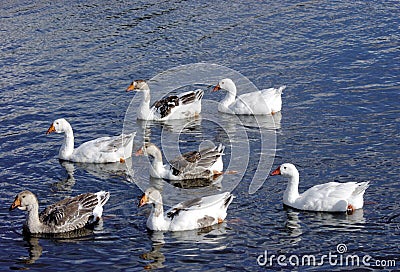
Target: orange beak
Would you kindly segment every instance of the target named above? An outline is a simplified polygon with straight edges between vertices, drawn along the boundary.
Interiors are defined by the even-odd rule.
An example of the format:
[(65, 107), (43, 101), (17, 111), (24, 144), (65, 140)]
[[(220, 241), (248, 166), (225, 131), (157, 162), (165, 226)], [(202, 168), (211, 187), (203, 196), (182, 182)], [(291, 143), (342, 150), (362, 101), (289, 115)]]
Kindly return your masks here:
[(132, 82), (128, 87), (126, 90), (126, 92), (133, 91), (135, 89), (135, 85), (133, 80)]
[(221, 90), (221, 88), (219, 84), (217, 84), (213, 89), (212, 91), (214, 92), (217, 91)]
[(145, 195), (147, 194), (143, 194), (138, 205), (138, 207), (141, 207), (145, 205), (146, 203), (147, 205), (148, 200), (147, 196)]
[(135, 155), (135, 156), (139, 156), (144, 155), (144, 150), (143, 152), (144, 147), (139, 148), (136, 152)]
[(280, 170), (280, 166), (272, 172), (270, 174), (271, 176), (280, 175), (281, 174)]
[(54, 125), (52, 124), (49, 128), (46, 133), (46, 135), (56, 131)]
[(21, 206), (21, 203), (19, 198), (18, 197), (17, 195), (14, 201), (9, 209), (9, 211), (11, 211), (20, 206)]

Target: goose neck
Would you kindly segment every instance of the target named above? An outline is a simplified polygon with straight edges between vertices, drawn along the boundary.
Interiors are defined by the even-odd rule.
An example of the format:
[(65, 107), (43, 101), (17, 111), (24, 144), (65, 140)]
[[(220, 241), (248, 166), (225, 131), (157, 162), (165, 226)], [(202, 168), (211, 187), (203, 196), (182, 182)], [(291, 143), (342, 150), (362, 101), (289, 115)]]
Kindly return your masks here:
[(289, 177), (289, 181), (288, 182), (287, 187), (284, 193), (284, 202), (288, 202), (284, 204), (289, 204), (293, 203), (300, 197), (298, 189), (299, 181), (299, 176), (298, 172)]
[(26, 225), (30, 233), (39, 233), (42, 226), (42, 224), (40, 221), (38, 211), (39, 207), (37, 203), (36, 204), (30, 205), (27, 210), (28, 214), (27, 216)]
[(71, 125), (64, 130), (64, 140), (59, 152), (59, 156), (61, 159), (65, 159), (68, 160), (72, 154), (74, 150), (74, 136), (73, 131)]
[(230, 86), (226, 89), (227, 93), (225, 97), (220, 103), (223, 106), (227, 108), (232, 104), (233, 104), (236, 98), (236, 86)]
[(151, 119), (150, 116), (151, 112), (150, 107), (150, 98), (151, 100), (150, 94), (150, 90), (147, 88), (143, 88), (145, 89), (141, 89), (142, 94), (143, 92), (143, 97), (139, 106), (139, 110), (138, 117), (143, 120)]

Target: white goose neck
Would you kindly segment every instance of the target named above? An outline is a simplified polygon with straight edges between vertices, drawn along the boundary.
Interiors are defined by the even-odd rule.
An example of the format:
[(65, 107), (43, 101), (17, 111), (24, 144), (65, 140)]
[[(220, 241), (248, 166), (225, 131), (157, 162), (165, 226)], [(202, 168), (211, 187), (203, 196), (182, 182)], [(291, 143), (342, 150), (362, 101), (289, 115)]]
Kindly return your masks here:
[(153, 159), (152, 167), (151, 172), (151, 176), (160, 178), (164, 178), (165, 176), (165, 172), (166, 170), (163, 163), (161, 155), (161, 153), (159, 157), (158, 156)]
[(232, 85), (228, 85), (226, 88), (227, 93), (224, 99), (220, 102), (219, 107), (219, 108), (221, 107), (220, 111), (221, 110), (223, 110), (223, 108), (227, 108), (235, 102), (237, 90), (235, 85), (234, 84)]
[(151, 118), (150, 101), (151, 97), (150, 94), (150, 90), (147, 86), (139, 90), (143, 93), (143, 98), (139, 106), (138, 118), (144, 120), (148, 120), (153, 118)]
[(165, 177), (164, 176), (165, 168), (163, 164), (162, 154), (159, 148), (153, 145), (146, 148), (146, 150), (147, 154), (153, 157), (152, 168), (151, 166), (150, 172), (151, 176), (161, 178)]
[(161, 200), (157, 200), (157, 202), (153, 204), (152, 210), (147, 222), (147, 225), (150, 229), (158, 231), (165, 230), (169, 229), (168, 228), (168, 222), (165, 221), (162, 200), (160, 199)]
[(70, 158), (73, 153), (74, 149), (74, 137), (72, 127), (68, 124), (67, 124), (64, 129), (64, 140), (62, 145), (59, 151), (59, 158), (67, 160)]
[(298, 189), (299, 181), (299, 174), (296, 170), (296, 172), (292, 174), (289, 178), (289, 180), (286, 189), (284, 193), (284, 203), (288, 205), (293, 203), (300, 197)]

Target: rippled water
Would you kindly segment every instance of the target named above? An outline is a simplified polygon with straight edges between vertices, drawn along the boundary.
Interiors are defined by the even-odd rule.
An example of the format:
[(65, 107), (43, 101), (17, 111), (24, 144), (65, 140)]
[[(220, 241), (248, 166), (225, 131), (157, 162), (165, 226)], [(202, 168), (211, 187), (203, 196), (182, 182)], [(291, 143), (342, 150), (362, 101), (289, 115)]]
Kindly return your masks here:
[[(0, 219), (0, 270), (28, 269), (35, 270), (141, 270), (145, 268), (163, 268), (167, 270), (277, 270), (293, 268), (280, 266), (276, 260), (265, 267), (258, 266), (257, 258), (264, 253), (289, 256), (336, 254), (340, 243), (347, 246), (345, 254), (370, 255), (373, 265), (378, 260), (394, 260), (400, 268), (399, 137), (399, 90), (400, 82), (399, 5), (397, 1), (368, 2), (312, 1), (247, 2), (145, 1), (70, 1), (68, 5), (58, 2), (3, 1), (0, 5), (1, 66), (0, 135), (1, 202)], [(162, 137), (176, 137), (178, 124), (149, 123), (146, 129), (131, 116), (123, 122), (133, 95), (123, 92), (132, 79), (149, 79), (176, 66), (198, 63), (228, 67), (244, 75), (259, 89), (287, 84), (283, 97), (283, 110), (274, 121), (276, 125), (262, 128), (276, 145), (274, 167), (284, 162), (296, 163), (301, 175), (300, 190), (328, 181), (370, 181), (371, 185), (365, 195), (365, 208), (352, 215), (300, 212), (282, 207), (282, 195), (286, 182), (281, 178), (268, 178), (256, 193), (248, 194), (249, 187), (258, 166), (258, 157), (262, 149), (259, 132), (248, 120), (233, 122), (230, 116), (217, 114), (215, 104), (205, 102), (202, 115), (184, 128), (179, 139), (181, 151), (193, 150), (204, 140), (225, 143), (226, 147), (225, 166), (248, 160), (244, 171), (224, 177), (220, 183), (174, 195), (164, 200), (172, 205), (182, 197), (225, 190), (233, 184), (236, 197), (229, 210), (226, 222), (208, 229), (175, 233), (150, 233), (145, 226), (149, 208), (136, 208), (141, 188), (160, 181), (148, 179), (148, 159), (138, 156), (128, 161), (130, 172), (121, 164), (99, 165), (60, 163), (56, 157), (62, 140), (60, 135), (44, 135), (54, 118), (65, 117), (73, 124), (77, 144), (100, 136), (120, 134), (125, 124), (138, 131), (135, 148), (146, 138), (160, 145)], [(9, 212), (8, 208), (16, 193), (27, 188), (37, 194), (42, 207), (68, 196), (103, 189), (109, 190), (112, 196), (105, 207), (104, 220), (92, 233), (75, 233), (75, 237), (23, 237), (20, 230), (26, 214), (19, 211)], [(211, 76), (209, 82), (202, 82), (207, 101), (219, 101), (224, 93), (211, 93), (207, 85), (216, 84)], [(302, 266), (304, 270), (341, 270), (343, 265), (332, 266), (327, 261), (321, 266)], [(236, 145), (249, 142), (251, 158), (246, 152), (233, 156)], [(229, 129), (245, 132), (232, 139), (228, 135)], [(382, 268), (372, 265), (369, 270)]]

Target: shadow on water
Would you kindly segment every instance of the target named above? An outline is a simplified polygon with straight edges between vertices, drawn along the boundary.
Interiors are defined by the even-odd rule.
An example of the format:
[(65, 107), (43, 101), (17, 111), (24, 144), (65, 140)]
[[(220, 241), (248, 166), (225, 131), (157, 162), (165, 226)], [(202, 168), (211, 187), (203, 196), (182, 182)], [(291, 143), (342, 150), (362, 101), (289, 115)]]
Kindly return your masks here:
[[(8, 203), (19, 190), (33, 190), (45, 205), (62, 197), (102, 189), (111, 191), (112, 195), (105, 211), (109, 218), (103, 227), (112, 240), (91, 233), (75, 238), (56, 238), (34, 237), (24, 240), (9, 227), (21, 225), (22, 214), (10, 215), (5, 205), (0, 211), (0, 270), (14, 270), (69, 271), (76, 267), (83, 271), (115, 270), (134, 271), (152, 264), (165, 270), (260, 270), (255, 258), (266, 249), (275, 253), (323, 254), (336, 250), (336, 244), (345, 242), (351, 252), (398, 260), (395, 267), (386, 267), (388, 271), (399, 269), (400, 233), (399, 178), (398, 41), (398, 4), (394, 1), (312, 1), (296, 4), (286, 1), (210, 1), (202, 3), (195, 1), (109, 1), (105, 4), (51, 2), (3, 1), (1, 70), (2, 86), (0, 104), (0, 160), (1, 202)], [(219, 64), (239, 72), (261, 89), (280, 84), (289, 86), (284, 92), (282, 112), (257, 123), (250, 117), (236, 117), (218, 113), (216, 104), (223, 98), (224, 93), (205, 91), (203, 109), (199, 118), (190, 121), (143, 124), (135, 119), (136, 104), (127, 112), (132, 96), (124, 92), (128, 80), (139, 78), (161, 79), (157, 87), (162, 90), (166, 78), (170, 86), (181, 86), (182, 79), (164, 71), (190, 63)], [(125, 172), (125, 164), (98, 165), (62, 163), (62, 169), (55, 158), (61, 140), (56, 137), (43, 137), (49, 123), (57, 116), (74, 119), (78, 141), (120, 134), (122, 129), (137, 131), (136, 144), (150, 141), (177, 151), (166, 156), (197, 149), (200, 142), (207, 140), (225, 145), (224, 170), (237, 170), (239, 175), (225, 175), (219, 184), (185, 189), (186, 184), (174, 184), (149, 178), (149, 159), (134, 157)], [(303, 166), (304, 189), (329, 180), (341, 182), (371, 180), (371, 186), (365, 193), (365, 207), (352, 215), (303, 212), (282, 208), (282, 186), (259, 175), (255, 182), (256, 194), (249, 194), (247, 188), (259, 169), (269, 172), (269, 166), (259, 161), (270, 157), (274, 164), (292, 162)], [(237, 196), (228, 212), (229, 229), (221, 226), (203, 236), (197, 232), (163, 233), (163, 239), (146, 237), (145, 223), (149, 208), (138, 210), (131, 197), (142, 194), (141, 190), (153, 185), (162, 187), (164, 204), (171, 206), (185, 199), (230, 189)], [(316, 271), (381, 269), (385, 267), (326, 267), (294, 267), (290, 269)], [(188, 79), (204, 75), (206, 70), (189, 70)], [(213, 73), (209, 79), (198, 83), (217, 84), (220, 75)], [(271, 144), (263, 151), (260, 140), (264, 132)], [(247, 81), (237, 87), (247, 93)], [(152, 101), (163, 94), (154, 89)], [(283, 267), (270, 267), (276, 271), (289, 270)]]
[[(366, 228), (365, 224), (366, 220), (364, 216), (364, 210), (362, 209), (355, 210), (352, 214), (343, 213), (315, 212), (297, 210), (290, 207), (284, 206), (284, 211), (286, 214), (283, 224), (279, 229), (287, 235), (281, 236), (280, 244), (297, 245), (303, 242), (301, 241), (306, 238), (309, 232), (313, 232), (326, 235), (330, 232), (337, 232), (356, 233), (360, 232)], [(310, 249), (315, 245), (309, 245)]]
[(101, 164), (89, 163), (79, 163), (67, 161), (59, 160), (60, 165), (65, 169), (67, 176), (59, 181), (52, 184), (53, 188), (58, 191), (71, 191), (74, 186), (76, 182), (74, 174), (77, 169), (82, 169), (91, 175), (101, 180), (116, 177), (124, 178), (122, 179), (130, 182), (133, 178), (134, 174), (132, 166), (132, 158), (127, 158), (124, 163), (116, 162), (118, 163), (105, 163)]
[(95, 240), (95, 233), (102, 230), (102, 220), (100, 220), (97, 225), (92, 228), (84, 228), (64, 233), (54, 234), (32, 234), (23, 232), (23, 241), (27, 242), (26, 246), (28, 250), (28, 258), (19, 259), (16, 263), (19, 264), (33, 264), (38, 261), (44, 252), (49, 251), (40, 244), (40, 241), (50, 241), (54, 244), (77, 243), (84, 241)]
[[(154, 269), (163, 268), (166, 261), (168, 261), (164, 253), (163, 247), (171, 248), (172, 247), (187, 248), (188, 244), (192, 250), (190, 254), (194, 256), (201, 253), (196, 252), (200, 244), (211, 246), (207, 250), (221, 250), (227, 246), (224, 240), (226, 236), (227, 228), (225, 223), (223, 223), (196, 230), (170, 232), (152, 231), (148, 229), (148, 235), (152, 243), (151, 251), (141, 254), (141, 258), (146, 261), (145, 269)], [(166, 249), (167, 253), (170, 249)]]

